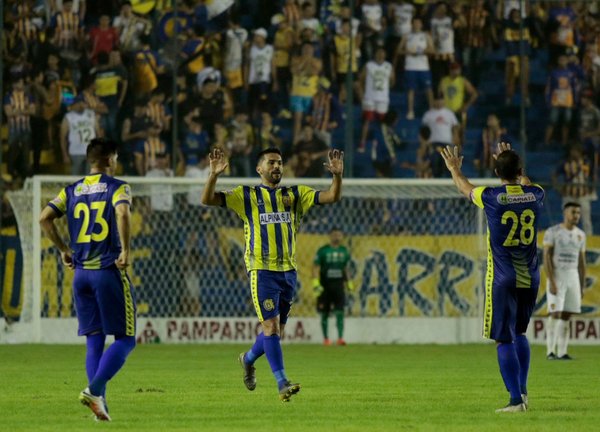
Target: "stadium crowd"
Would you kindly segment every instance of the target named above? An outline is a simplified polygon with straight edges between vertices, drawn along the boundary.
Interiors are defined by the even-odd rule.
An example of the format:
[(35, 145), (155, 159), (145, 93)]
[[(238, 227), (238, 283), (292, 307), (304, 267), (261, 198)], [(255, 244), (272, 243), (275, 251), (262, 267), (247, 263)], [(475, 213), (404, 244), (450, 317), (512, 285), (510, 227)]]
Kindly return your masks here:
[[(230, 1), (186, 0), (174, 1), (12, 0), (4, 1), (4, 37), (2, 41), (4, 76), (3, 123), (5, 127), (7, 173), (17, 179), (36, 173), (85, 173), (85, 149), (91, 137), (107, 136), (120, 142), (122, 173), (142, 176), (175, 165), (174, 175), (206, 176), (208, 151), (216, 145), (226, 150), (230, 176), (253, 176), (252, 155), (269, 146), (280, 147), (294, 177), (319, 177), (324, 175), (322, 160), (330, 147), (344, 149), (344, 125), (354, 121), (356, 160), (366, 159), (375, 176), (436, 177), (446, 175), (437, 148), (447, 144), (459, 145), (473, 156), (477, 174), (484, 176), (492, 174), (491, 149), (500, 138), (519, 137), (517, 126), (502, 127), (508, 110), (520, 103), (543, 112), (545, 132), (537, 146), (568, 155), (556, 170), (565, 183), (579, 183), (564, 194), (589, 194), (598, 171), (600, 136), (600, 4), (595, 1), (524, 1), (522, 10), (518, 0), (433, 1), (429, 0), (356, 0), (353, 11), (348, 0), (244, 0)], [(484, 72), (492, 57), (504, 70), (504, 87)], [(526, 78), (543, 75), (546, 89), (525, 83), (520, 95), (519, 76), (522, 71)], [(502, 86), (500, 101), (486, 89)], [(344, 109), (348, 99), (355, 103), (353, 111)], [(419, 143), (406, 155), (407, 142)], [(535, 71), (530, 71), (530, 59), (537, 59)]]

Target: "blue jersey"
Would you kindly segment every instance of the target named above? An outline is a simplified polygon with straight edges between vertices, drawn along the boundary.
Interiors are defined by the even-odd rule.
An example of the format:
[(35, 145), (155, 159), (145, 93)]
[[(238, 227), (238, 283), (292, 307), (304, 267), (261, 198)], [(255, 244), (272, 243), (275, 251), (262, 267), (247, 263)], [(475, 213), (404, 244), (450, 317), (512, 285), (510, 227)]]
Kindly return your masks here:
[(65, 188), (48, 204), (60, 216), (66, 214), (70, 239), (70, 246), (73, 253), (73, 261), (76, 268), (92, 270), (103, 269), (113, 266), (121, 251), (121, 245), (118, 232), (115, 211), (116, 206), (122, 204), (131, 205), (131, 192), (128, 184), (105, 174), (89, 175)]
[(471, 194), (471, 199), (477, 206), (484, 209), (488, 222), (488, 260), (486, 281), (488, 285), (499, 284), (509, 287), (538, 289), (539, 281), (539, 266), (537, 250), (537, 236), (539, 215), (543, 205), (544, 191), (540, 186), (503, 185), (496, 187), (476, 187)]

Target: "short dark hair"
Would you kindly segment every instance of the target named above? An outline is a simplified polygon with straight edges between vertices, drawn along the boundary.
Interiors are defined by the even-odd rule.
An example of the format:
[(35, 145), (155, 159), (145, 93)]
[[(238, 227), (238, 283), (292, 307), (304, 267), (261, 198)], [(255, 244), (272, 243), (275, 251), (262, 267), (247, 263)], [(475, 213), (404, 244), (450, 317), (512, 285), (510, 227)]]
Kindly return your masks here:
[(86, 159), (90, 166), (101, 164), (108, 165), (108, 159), (113, 155), (117, 153), (118, 146), (116, 142), (112, 140), (108, 139), (100, 138), (96, 138), (91, 140), (91, 141), (87, 148), (86, 155)]
[(495, 169), (497, 174), (501, 179), (508, 180), (516, 180), (521, 174), (522, 167), (520, 158), (518, 154), (513, 150), (506, 150), (499, 154), (495, 162)]
[(271, 147), (261, 151), (257, 156), (257, 164), (260, 164), (265, 155), (270, 154), (278, 154), (279, 156), (283, 156), (282, 155), (281, 151), (277, 148), (273, 147)]
[(581, 206), (581, 204), (576, 202), (571, 201), (566, 203), (563, 206), (563, 210), (565, 210), (568, 208), (573, 207), (580, 208)]

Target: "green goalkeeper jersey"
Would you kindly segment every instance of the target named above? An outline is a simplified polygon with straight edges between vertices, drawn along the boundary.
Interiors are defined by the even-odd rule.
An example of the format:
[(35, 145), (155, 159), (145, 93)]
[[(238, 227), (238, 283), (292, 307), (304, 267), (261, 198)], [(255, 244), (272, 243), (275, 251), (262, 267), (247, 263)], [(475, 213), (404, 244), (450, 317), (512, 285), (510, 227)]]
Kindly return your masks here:
[(323, 285), (330, 283), (342, 283), (345, 279), (345, 269), (351, 258), (349, 250), (344, 246), (334, 247), (328, 244), (328, 245), (323, 246), (317, 251), (314, 263), (315, 264), (320, 266), (320, 280)]

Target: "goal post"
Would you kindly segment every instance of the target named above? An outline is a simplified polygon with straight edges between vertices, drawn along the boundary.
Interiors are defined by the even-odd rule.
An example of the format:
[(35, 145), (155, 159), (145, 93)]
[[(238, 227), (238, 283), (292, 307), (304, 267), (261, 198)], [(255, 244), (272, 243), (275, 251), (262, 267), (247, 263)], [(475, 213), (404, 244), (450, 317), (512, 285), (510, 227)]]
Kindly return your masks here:
[[(304, 218), (297, 240), (298, 290), (292, 312), (293, 317), (306, 320), (304, 331), (318, 332), (315, 304), (310, 284), (313, 259), (317, 249), (328, 242), (328, 233), (334, 227), (341, 228), (352, 255), (350, 269), (356, 291), (349, 294), (346, 308), (349, 340), (352, 327), (361, 337), (360, 341), (410, 341), (410, 335), (388, 334), (372, 340), (369, 335), (382, 319), (401, 322), (406, 330), (416, 321), (415, 328), (430, 322), (457, 333), (464, 332), (464, 322), (479, 322), (482, 308), (486, 250), (484, 213), (459, 194), (450, 179), (415, 180), (344, 179), (342, 202), (333, 205), (313, 207)], [(242, 223), (233, 212), (223, 208), (209, 208), (199, 205), (204, 180), (184, 178), (132, 178), (122, 178), (130, 183), (134, 199), (132, 209), (132, 265), (130, 272), (136, 291), (138, 307), (138, 336), (144, 341), (158, 340), (180, 342), (191, 340), (210, 341), (245, 340), (255, 331), (256, 323), (243, 261), (244, 248)], [(36, 176), (26, 182), (23, 190), (10, 192), (9, 196), (18, 224), (23, 253), (24, 272), (22, 313), (13, 335), (14, 342), (72, 342), (76, 333), (76, 322), (72, 296), (72, 272), (62, 266), (58, 252), (40, 230), (38, 219), (41, 210), (62, 188), (79, 178), (68, 176)], [(240, 184), (258, 184), (259, 179), (219, 178), (216, 190), (228, 190)], [(304, 184), (317, 189), (326, 189), (332, 180), (325, 179), (285, 179), (284, 185)], [(56, 221), (61, 235), (67, 237), (65, 220)], [(478, 185), (494, 185), (497, 180), (477, 180)], [(457, 341), (471, 341), (470, 332)], [(246, 335), (241, 340), (235, 334)]]

